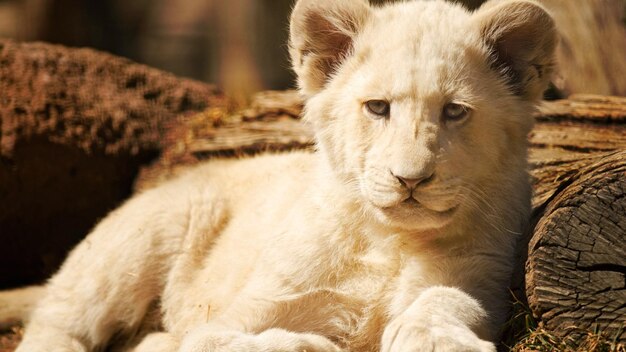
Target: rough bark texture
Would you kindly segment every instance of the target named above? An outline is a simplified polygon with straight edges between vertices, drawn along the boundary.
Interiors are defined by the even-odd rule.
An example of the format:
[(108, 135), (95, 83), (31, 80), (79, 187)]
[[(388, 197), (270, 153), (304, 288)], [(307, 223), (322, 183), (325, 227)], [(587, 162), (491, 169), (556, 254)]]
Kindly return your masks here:
[(532, 172), (535, 179), (534, 185), (535, 195), (532, 203), (535, 208), (539, 207), (552, 197), (566, 179), (579, 171), (580, 168), (590, 164), (606, 153), (626, 149), (626, 98), (596, 96), (592, 95), (576, 95), (567, 100), (563, 100), (544, 103), (540, 108), (540, 112), (536, 117), (537, 122), (530, 136), (531, 146), (530, 160)]
[(149, 161), (159, 153), (165, 124), (176, 116), (197, 112), (222, 101), (214, 87), (174, 76), (121, 58), (87, 49), (72, 49), (41, 43), (22, 44), (0, 39), (0, 288), (29, 283), (46, 278), (56, 269), (71, 247), (85, 235), (95, 222), (130, 194), (131, 186), (140, 165)]
[[(566, 100), (544, 103), (536, 115), (536, 125), (530, 137), (531, 145), (530, 157), (535, 195), (533, 200), (534, 214), (526, 271), (526, 281), (528, 300), (533, 313), (544, 327), (560, 335), (578, 333), (586, 329), (599, 329), (613, 338), (626, 323), (626, 243), (624, 239), (626, 232), (626, 99), (584, 95), (578, 95)], [(250, 110), (229, 118), (219, 117), (213, 112), (210, 124), (201, 122), (207, 115), (200, 115), (173, 129), (167, 142), (166, 152), (158, 162), (143, 170), (136, 188), (146, 188), (177, 173), (182, 169), (201, 160), (215, 157), (253, 154), (269, 149), (310, 148), (313, 144), (311, 131), (297, 119), (302, 104), (294, 92), (266, 92), (256, 97), (256, 102)], [(617, 339), (625, 343), (626, 335), (622, 330)]]

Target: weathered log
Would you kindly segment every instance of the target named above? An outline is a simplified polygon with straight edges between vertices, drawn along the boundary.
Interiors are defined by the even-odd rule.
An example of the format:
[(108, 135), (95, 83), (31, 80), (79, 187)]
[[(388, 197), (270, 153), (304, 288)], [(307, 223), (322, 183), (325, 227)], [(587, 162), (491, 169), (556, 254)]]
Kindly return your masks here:
[(567, 100), (548, 102), (539, 107), (539, 112), (536, 116), (536, 124), (530, 136), (531, 147), (530, 154), (530, 160), (534, 184), (535, 195), (533, 201), (533, 206), (537, 208), (553, 195), (566, 179), (582, 167), (590, 164), (604, 153), (626, 149), (626, 98), (596, 96), (592, 95), (576, 95)]
[[(626, 290), (624, 282), (626, 263), (626, 146), (626, 98), (579, 95), (566, 100), (543, 103), (536, 115), (536, 125), (530, 136), (530, 161), (535, 193), (532, 237), (526, 269), (526, 280), (528, 299), (533, 313), (543, 326), (561, 335), (572, 333), (572, 326), (603, 331), (607, 334), (618, 334), (620, 327), (626, 325)], [(295, 92), (265, 92), (258, 96), (252, 108), (237, 115), (228, 117), (227, 111), (213, 111), (174, 128), (165, 143), (170, 145), (159, 162), (143, 170), (136, 188), (146, 188), (161, 180), (172, 176), (188, 165), (210, 158), (237, 155), (249, 155), (268, 150), (283, 150), (293, 148), (311, 148), (313, 144), (312, 133), (308, 127), (297, 119), (302, 105)], [(617, 340), (626, 341), (626, 334), (622, 331)]]
[(56, 270), (70, 248), (83, 238), (96, 221), (130, 195), (131, 187), (140, 165), (148, 162), (157, 156), (161, 148), (160, 142), (166, 122), (186, 113), (194, 114), (204, 110), (220, 97), (214, 86), (179, 78), (167, 73), (117, 57), (89, 49), (73, 49), (42, 43), (19, 43), (0, 39), (0, 241), (0, 289), (42, 281)]
[(576, 96), (571, 99), (544, 105), (537, 117), (538, 122), (531, 136), (531, 161), (535, 192), (533, 221), (535, 225), (528, 249), (528, 259), (526, 263), (526, 291), (531, 309), (546, 329), (560, 335), (576, 338), (590, 331), (601, 331), (605, 336), (622, 342), (626, 341), (626, 187), (626, 99), (594, 96)]
[(302, 108), (302, 101), (295, 91), (268, 91), (258, 93), (249, 108), (234, 114), (230, 113), (226, 107), (214, 107), (185, 121), (178, 121), (171, 124), (168, 132), (163, 139), (164, 151), (161, 157), (153, 164), (147, 167), (143, 167), (135, 184), (135, 189), (139, 190), (151, 187), (161, 181), (169, 178), (199, 161), (217, 157), (227, 157), (256, 154), (262, 152), (309, 148), (313, 147), (313, 135), (311, 130), (298, 119)]
[(529, 259), (527, 263), (527, 288), (528, 300), (533, 311), (541, 320), (546, 328), (561, 335), (591, 331), (598, 329), (610, 337), (616, 337), (621, 341), (626, 341), (626, 333), (623, 329), (626, 325), (626, 247), (624, 240), (626, 229), (626, 150), (594, 158), (592, 164), (577, 170), (563, 182), (550, 200), (545, 204), (529, 246)]

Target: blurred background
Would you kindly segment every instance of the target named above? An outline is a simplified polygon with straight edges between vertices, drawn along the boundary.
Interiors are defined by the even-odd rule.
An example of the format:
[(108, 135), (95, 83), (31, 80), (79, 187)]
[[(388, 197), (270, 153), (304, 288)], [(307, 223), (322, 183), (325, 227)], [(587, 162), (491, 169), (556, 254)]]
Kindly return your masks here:
[[(292, 87), (294, 81), (289, 65), (287, 49), (288, 19), (293, 0), (24, 0), (0, 0), (0, 37), (15, 39), (21, 41), (43, 41), (75, 47), (91, 47), (105, 51), (182, 76), (216, 84), (235, 100), (244, 103), (252, 92), (264, 89), (284, 89)], [(556, 11), (562, 25), (566, 25), (576, 38), (563, 39), (584, 42), (588, 33), (593, 33), (589, 22), (602, 26), (606, 19), (598, 18), (598, 9), (610, 15), (620, 16), (624, 22), (626, 8), (624, 0), (540, 0), (550, 9)], [(598, 58), (590, 58), (588, 53), (601, 52), (598, 48), (589, 47), (579, 51), (585, 63), (598, 64)], [(596, 87), (592, 85), (589, 92), (608, 94), (621, 93), (621, 89)], [(485, 0), (455, 0), (471, 8), (477, 8)], [(593, 76), (606, 76), (605, 72), (596, 73), (597, 67), (585, 68)], [(376, 4), (397, 0), (370, 0)], [(568, 20), (568, 11), (574, 12), (572, 18)], [(581, 88), (589, 83), (582, 81)]]
[[(43, 41), (75, 47), (91, 47), (129, 58), (133, 60), (183, 76), (217, 84), (236, 99), (243, 99), (252, 92), (263, 89), (285, 89), (292, 86), (293, 78), (290, 72), (286, 45), (288, 30), (288, 19), (293, 0), (61, 0), (0, 0), (0, 37), (10, 38), (22, 41)], [(480, 4), (481, 0), (463, 0), (466, 5), (474, 8)], [(373, 3), (381, 3), (385, 0), (374, 0)]]
[[(290, 70), (287, 49), (288, 19), (293, 0), (15, 0), (0, 0), (0, 37), (15, 39), (21, 41), (43, 41), (75, 47), (90, 47), (108, 52), (182, 76), (216, 84), (235, 100), (246, 100), (252, 92), (264, 89), (284, 89), (292, 87), (294, 79)], [(581, 74), (580, 84), (573, 83), (573, 88), (566, 87), (562, 81), (560, 90), (621, 95), (626, 88), (608, 82), (615, 73), (622, 73), (623, 57), (607, 58), (607, 53), (624, 51), (622, 40), (618, 43), (611, 40), (617, 30), (621, 36), (622, 28), (614, 28), (616, 22), (623, 26), (626, 12), (626, 0), (538, 0), (553, 12), (563, 34), (560, 61), (585, 72), (564, 72), (571, 81)], [(472, 8), (478, 7), (485, 0), (454, 0)], [(397, 0), (370, 0), (375, 4)], [(598, 42), (598, 37), (604, 37), (608, 41)]]
[[(21, 41), (43, 41), (75, 47), (90, 47), (102, 50), (182, 76), (216, 84), (237, 101), (245, 102), (252, 92), (264, 89), (284, 89), (292, 87), (294, 79), (290, 70), (286, 44), (287, 40), (289, 14), (293, 0), (19, 0), (0, 0), (0, 37), (15, 39)], [(597, 45), (611, 47), (618, 43), (593, 43), (598, 37), (597, 28), (589, 28), (590, 24), (603, 30), (607, 23), (612, 26), (616, 21), (601, 17), (614, 16), (621, 17), (621, 24), (626, 23), (626, 0), (539, 0), (554, 12), (561, 27), (568, 27), (563, 39), (569, 47), (574, 42), (573, 53), (580, 58), (564, 58), (580, 61), (576, 69), (590, 72), (588, 76), (599, 76), (599, 81), (612, 74), (598, 71), (599, 67), (583, 67), (588, 63), (592, 65), (605, 64), (606, 59), (591, 57), (596, 53), (605, 54)], [(606, 94), (622, 94), (622, 87), (602, 87), (603, 82), (593, 83), (586, 77), (572, 91)], [(483, 0), (455, 0), (471, 8), (479, 7)], [(395, 0), (371, 0), (376, 4)]]

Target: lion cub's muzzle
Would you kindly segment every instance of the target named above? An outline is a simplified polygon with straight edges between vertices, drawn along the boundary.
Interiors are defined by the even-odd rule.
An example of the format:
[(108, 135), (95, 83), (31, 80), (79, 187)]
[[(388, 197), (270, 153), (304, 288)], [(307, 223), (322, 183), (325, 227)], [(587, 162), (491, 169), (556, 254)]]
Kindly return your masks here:
[(375, 167), (371, 167), (364, 172), (360, 182), (362, 191), (366, 198), (375, 206), (379, 208), (390, 208), (402, 205), (412, 204), (422, 206), (435, 211), (441, 211), (450, 209), (456, 201), (456, 191), (455, 187), (450, 187), (443, 184), (434, 171), (422, 172), (409, 175), (398, 173), (394, 173), (392, 170)]

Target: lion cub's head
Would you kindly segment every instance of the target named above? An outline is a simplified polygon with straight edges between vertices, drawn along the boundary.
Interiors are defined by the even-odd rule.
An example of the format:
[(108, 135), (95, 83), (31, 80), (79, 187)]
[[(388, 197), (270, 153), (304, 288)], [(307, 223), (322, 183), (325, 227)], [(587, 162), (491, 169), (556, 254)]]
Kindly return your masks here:
[(319, 148), (347, 186), (356, 185), (361, 199), (385, 223), (408, 229), (433, 229), (446, 225), (459, 214), (480, 206), (488, 206), (492, 197), (528, 198), (512, 194), (497, 194), (510, 191), (526, 192), (526, 136), (532, 125), (531, 108), (546, 87), (552, 70), (556, 35), (554, 23), (544, 9), (531, 1), (506, 1), (487, 5), (472, 14), (459, 6), (441, 1), (402, 2), (380, 8), (371, 7), (365, 0), (299, 0), (296, 5), (291, 18), (290, 49), (301, 92), (307, 97), (305, 117), (315, 127)]

